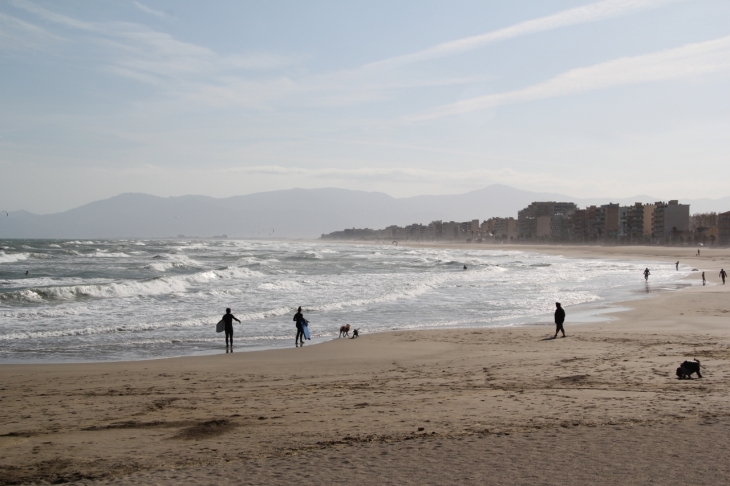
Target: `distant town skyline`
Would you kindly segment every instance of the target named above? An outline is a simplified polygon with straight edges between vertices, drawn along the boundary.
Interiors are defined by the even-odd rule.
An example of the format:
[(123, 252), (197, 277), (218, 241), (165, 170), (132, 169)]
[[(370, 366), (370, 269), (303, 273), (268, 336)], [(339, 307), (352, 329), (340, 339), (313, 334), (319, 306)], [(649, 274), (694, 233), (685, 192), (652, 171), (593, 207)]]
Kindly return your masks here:
[(497, 182), (530, 191), (563, 193), (577, 198), (669, 194), (681, 199), (726, 197), (730, 173), (730, 97), (726, 94), (730, 71), (730, 2), (719, 0), (577, 0), (488, 2), (458, 1), (439, 4), (418, 2), (201, 2), (162, 0), (95, 2), (11, 0), (0, 5), (0, 210), (54, 213), (130, 191), (169, 197), (190, 194), (224, 197), (281, 189), (334, 187), (383, 192), (399, 198), (424, 194), (459, 194)]

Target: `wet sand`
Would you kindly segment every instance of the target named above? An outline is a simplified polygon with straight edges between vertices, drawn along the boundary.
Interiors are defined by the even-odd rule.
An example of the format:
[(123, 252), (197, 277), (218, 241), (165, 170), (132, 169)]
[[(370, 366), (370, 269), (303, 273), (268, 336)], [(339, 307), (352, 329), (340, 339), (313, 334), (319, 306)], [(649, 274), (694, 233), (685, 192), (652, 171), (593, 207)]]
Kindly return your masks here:
[[(724, 484), (729, 473), (724, 453), (730, 445), (730, 292), (716, 278), (720, 267), (730, 268), (730, 251), (703, 249), (701, 258), (687, 257), (679, 261), (707, 271), (710, 286), (695, 286), (630, 303), (632, 310), (617, 314), (612, 322), (571, 326), (569, 307), (565, 338), (552, 339), (553, 326), (532, 326), (517, 328), (394, 332), (342, 339), (302, 348), (185, 358), (119, 363), (0, 366), (0, 484), (63, 481), (112, 484), (291, 484), (471, 484), (586, 484), (591, 483)], [(572, 250), (568, 247), (555, 250), (569, 256), (676, 261), (678, 250), (688, 253), (697, 249), (631, 248)], [(702, 379), (678, 381), (673, 373), (682, 360), (698, 357), (704, 366)]]

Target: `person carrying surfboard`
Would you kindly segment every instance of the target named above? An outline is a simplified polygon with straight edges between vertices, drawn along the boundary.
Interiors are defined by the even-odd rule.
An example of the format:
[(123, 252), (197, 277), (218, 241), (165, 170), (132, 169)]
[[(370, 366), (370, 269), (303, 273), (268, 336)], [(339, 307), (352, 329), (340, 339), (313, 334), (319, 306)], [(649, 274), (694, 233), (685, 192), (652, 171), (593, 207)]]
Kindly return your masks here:
[(234, 316), (231, 312), (231, 308), (227, 308), (226, 313), (221, 320), (224, 322), (225, 329), (225, 333), (226, 347), (228, 348), (230, 338), (230, 346), (232, 349), (233, 343), (233, 326), (232, 322), (235, 320), (240, 323), (241, 321)]
[(301, 307), (299, 307), (297, 312), (294, 316), (292, 320), (296, 322), (296, 328), (297, 330), (295, 338), (295, 347), (303, 346), (305, 334), (306, 320), (303, 316)]

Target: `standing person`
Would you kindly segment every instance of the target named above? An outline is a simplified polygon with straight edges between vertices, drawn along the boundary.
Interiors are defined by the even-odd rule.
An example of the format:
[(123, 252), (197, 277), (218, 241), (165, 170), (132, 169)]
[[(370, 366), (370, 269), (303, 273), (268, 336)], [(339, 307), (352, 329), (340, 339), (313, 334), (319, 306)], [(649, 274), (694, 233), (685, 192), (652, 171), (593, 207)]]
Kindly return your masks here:
[(723, 285), (725, 284), (725, 280), (727, 276), (727, 273), (723, 270), (725, 269), (721, 269), (719, 276), (721, 277)]
[(697, 256), (700, 256), (700, 249), (698, 249), (697, 252)]
[(296, 328), (297, 330), (295, 338), (295, 347), (303, 346), (304, 342), (304, 333), (303, 329), (304, 323), (304, 318), (302, 313), (302, 309), (303, 308), (299, 307), (297, 312), (294, 316), (292, 320), (296, 322)]
[(565, 320), (565, 310), (561, 307), (561, 303), (556, 302), (556, 310), (554, 316), (556, 326), (556, 330), (555, 334), (554, 339), (558, 337), (558, 332), (562, 332), (562, 338), (567, 337), (564, 331), (563, 324)]
[(646, 281), (648, 281), (648, 278), (650, 274), (650, 271), (647, 266), (644, 271), (643, 273)]
[(233, 343), (233, 326), (232, 322), (235, 320), (240, 323), (241, 321), (234, 316), (231, 312), (231, 308), (227, 308), (225, 314), (222, 319), (224, 322), (225, 327), (225, 331), (226, 349), (229, 345), (229, 338), (230, 340), (230, 346), (232, 349)]
[(702, 275), (702, 281), (704, 287), (706, 283), (705, 275), (705, 273), (703, 270)]
[(677, 261), (675, 265), (676, 270), (678, 271), (678, 269), (679, 261)]

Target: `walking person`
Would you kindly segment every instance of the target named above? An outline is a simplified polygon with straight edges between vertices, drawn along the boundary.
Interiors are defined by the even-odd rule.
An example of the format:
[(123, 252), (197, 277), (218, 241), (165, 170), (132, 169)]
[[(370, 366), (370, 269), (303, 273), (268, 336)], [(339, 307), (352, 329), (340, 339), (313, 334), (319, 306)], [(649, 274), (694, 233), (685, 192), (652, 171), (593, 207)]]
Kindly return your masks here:
[(704, 287), (706, 284), (705, 273), (703, 270), (702, 275), (702, 281)]
[(725, 284), (725, 280), (727, 276), (727, 273), (723, 270), (725, 269), (721, 269), (719, 276), (721, 277), (723, 285)]
[(303, 328), (305, 320), (302, 313), (302, 309), (303, 308), (299, 307), (297, 312), (294, 316), (292, 320), (296, 322), (296, 328), (297, 330), (295, 338), (295, 347), (304, 346), (304, 330)]
[(646, 281), (648, 282), (648, 278), (650, 274), (650, 271), (647, 266), (644, 271), (643, 273)]
[(224, 321), (225, 331), (226, 348), (228, 348), (230, 339), (230, 347), (233, 348), (233, 326), (232, 322), (235, 320), (240, 323), (241, 321), (234, 316), (231, 312), (231, 308), (227, 308), (225, 314), (222, 319)]
[(556, 310), (554, 316), (556, 327), (555, 336), (554, 334), (554, 339), (557, 338), (559, 332), (562, 332), (562, 338), (566, 337), (565, 330), (564, 332), (563, 324), (565, 320), (565, 310), (561, 307), (561, 303), (556, 302)]
[(677, 261), (675, 265), (676, 270), (678, 271), (678, 269), (679, 261)]

